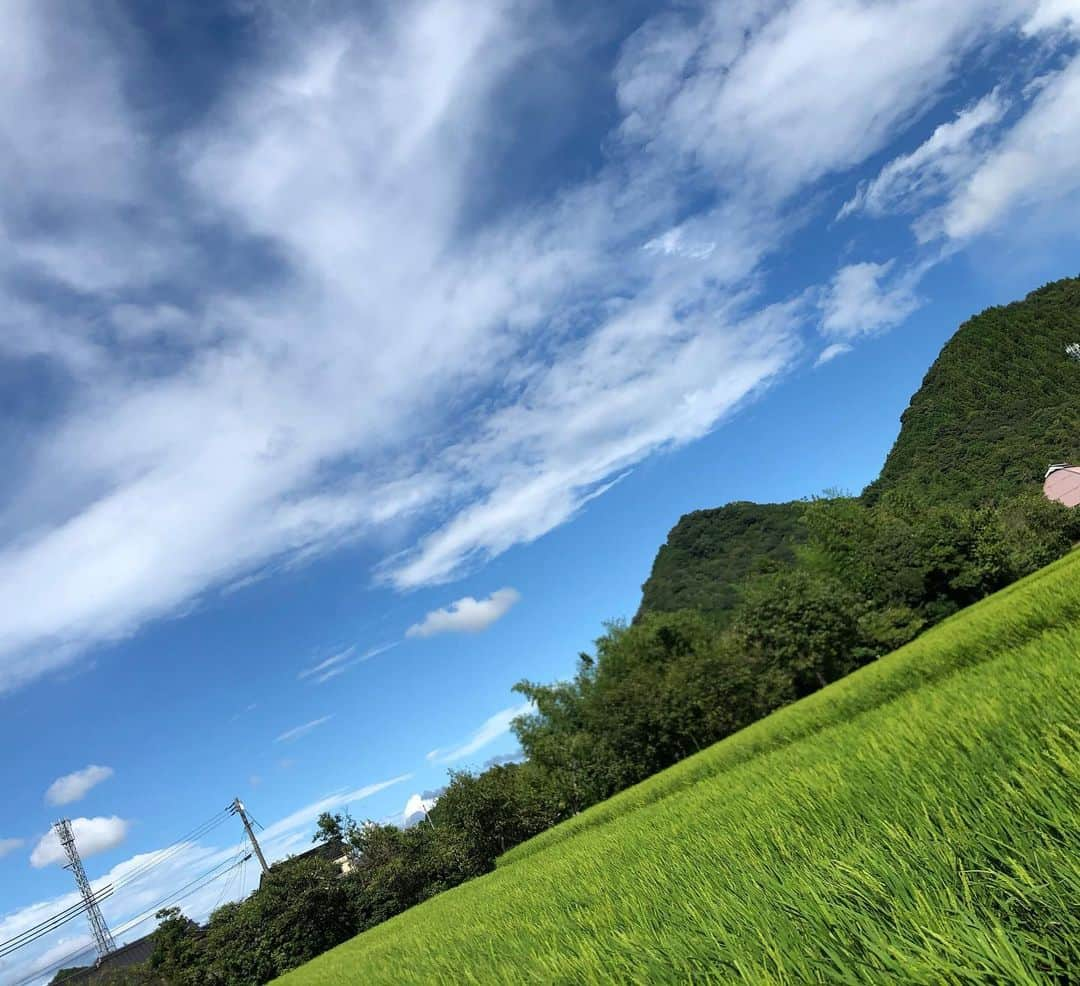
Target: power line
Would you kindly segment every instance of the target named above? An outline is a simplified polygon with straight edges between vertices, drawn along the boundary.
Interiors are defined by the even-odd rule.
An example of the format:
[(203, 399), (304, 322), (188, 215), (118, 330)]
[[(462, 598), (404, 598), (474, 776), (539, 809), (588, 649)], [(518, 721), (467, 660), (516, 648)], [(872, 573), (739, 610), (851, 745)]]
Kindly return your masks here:
[[(142, 913), (116, 929), (115, 934), (119, 936), (124, 934), (153, 917), (164, 904), (184, 899), (238, 867), (244, 865), (250, 858), (250, 853), (237, 862), (232, 862), (233, 856), (219, 864), (171, 894), (166, 896)], [(91, 944), (66, 955), (48, 968), (35, 971), (11, 986), (25, 986), (40, 978), (52, 975), (72, 962), (94, 951), (96, 947)], [(64, 982), (74, 982), (94, 970), (86, 970)], [(224, 863), (232, 863), (227, 869), (215, 874)]]
[[(224, 875), (251, 857), (249, 853), (243, 860), (234, 861), (235, 857), (230, 857), (205, 872), (177, 890), (169, 894), (143, 912), (142, 916), (122, 926), (121, 931), (126, 931), (151, 917), (166, 904), (191, 895), (203, 887)], [(227, 863), (232, 863), (225, 870), (220, 869)], [(199, 886), (192, 886), (198, 882)]]
[[(221, 892), (211, 912), (211, 914), (219, 908), (224, 900), (229, 887), (234, 884), (240, 873), (236, 871), (230, 879), (224, 882), (222, 888)], [(237, 847), (237, 851), (232, 858), (237, 861), (238, 865), (244, 861), (240, 858), (243, 854), (243, 842)]]
[(132, 871), (116, 881), (117, 890), (142, 878), (149, 872), (175, 856), (188, 846), (228, 820), (230, 813), (229, 809), (223, 809), (216, 814), (170, 845), (154, 854), (150, 859), (142, 863)]
[[(0, 943), (0, 957), (52, 930), (84, 912), (86, 908), (85, 901), (80, 901), (59, 912), (5, 941)], [(115, 891), (111, 884), (95, 893), (95, 900), (100, 901), (105, 899)]]
[[(68, 963), (73, 962), (96, 951), (96, 946), (92, 943), (64, 956), (52, 966), (33, 972), (10, 986), (26, 986), (38, 979), (48, 976), (52, 976), (61, 969), (68, 967)], [(68, 982), (74, 980), (76, 976), (72, 976), (64, 982)]]
[(87, 909), (83, 907), (30, 937), (22, 940), (3, 950), (0, 954), (0, 958), (4, 957), (15, 952), (24, 947), (32, 944), (43, 937), (58, 929), (72, 920), (83, 915)]
[[(8, 940), (0, 944), (0, 957), (10, 954), (59, 928), (80, 915), (96, 911), (96, 903), (109, 897), (117, 890), (136, 882), (226, 821), (232, 812), (226, 807), (198, 825), (175, 842), (156, 853), (112, 884), (91, 893), (88, 886), (83, 900), (59, 912)], [(176, 892), (180, 893), (223, 865), (219, 863)], [(78, 956), (81, 952), (65, 957), (64, 962)], [(162, 901), (167, 902), (174, 897), (174, 892)], [(156, 913), (159, 903), (150, 913)], [(97, 929), (92, 927), (98, 941)], [(190, 893), (202, 888), (196, 886)]]

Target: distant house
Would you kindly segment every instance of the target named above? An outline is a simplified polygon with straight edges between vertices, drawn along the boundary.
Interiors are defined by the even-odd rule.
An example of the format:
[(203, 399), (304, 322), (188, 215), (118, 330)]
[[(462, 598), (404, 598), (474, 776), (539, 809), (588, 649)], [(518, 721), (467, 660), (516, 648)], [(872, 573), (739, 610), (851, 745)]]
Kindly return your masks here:
[(1068, 507), (1080, 506), (1080, 466), (1074, 466), (1066, 464), (1054, 464), (1048, 468), (1044, 482), (1044, 492), (1047, 498), (1063, 504)]
[[(341, 839), (333, 838), (299, 854), (290, 856), (271, 865), (271, 871), (285, 865), (292, 865), (298, 862), (311, 859), (322, 859), (336, 866), (340, 870), (341, 876), (346, 874), (352, 869), (352, 859), (347, 848)], [(263, 880), (260, 876), (260, 885)]]
[(97, 967), (97, 971), (111, 972), (115, 970), (149, 962), (153, 952), (155, 943), (152, 932), (144, 937), (121, 946), (101, 959)]

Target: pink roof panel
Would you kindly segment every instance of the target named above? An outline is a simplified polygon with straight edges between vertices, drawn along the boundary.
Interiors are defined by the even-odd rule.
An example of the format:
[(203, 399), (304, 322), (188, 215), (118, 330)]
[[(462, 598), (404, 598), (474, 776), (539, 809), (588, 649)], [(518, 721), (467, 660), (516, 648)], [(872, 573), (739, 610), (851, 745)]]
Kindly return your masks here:
[(1080, 467), (1069, 467), (1054, 471), (1046, 479), (1044, 485), (1044, 492), (1049, 499), (1060, 502), (1069, 507), (1080, 506)]

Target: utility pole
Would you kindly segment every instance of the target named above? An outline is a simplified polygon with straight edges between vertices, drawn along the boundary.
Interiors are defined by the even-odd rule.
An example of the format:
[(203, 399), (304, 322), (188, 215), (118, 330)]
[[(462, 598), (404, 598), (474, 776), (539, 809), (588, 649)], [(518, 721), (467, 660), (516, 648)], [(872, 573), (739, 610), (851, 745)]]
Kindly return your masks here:
[(65, 868), (70, 869), (74, 876), (80, 892), (97, 949), (99, 962), (116, 948), (115, 942), (101, 913), (82, 864), (69, 819), (61, 819), (54, 824), (54, 828), (69, 861)]
[(260, 847), (257, 841), (243, 804), (239, 798), (235, 798), (230, 808), (231, 813), (239, 815), (259, 862), (264, 875), (269, 873), (269, 869)]

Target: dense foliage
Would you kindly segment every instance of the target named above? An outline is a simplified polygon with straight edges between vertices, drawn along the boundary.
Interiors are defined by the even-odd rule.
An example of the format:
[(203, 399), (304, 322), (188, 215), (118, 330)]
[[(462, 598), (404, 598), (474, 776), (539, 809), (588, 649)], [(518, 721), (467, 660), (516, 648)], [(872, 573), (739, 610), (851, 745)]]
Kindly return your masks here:
[(804, 528), (801, 522), (804, 503), (759, 504), (748, 502), (734, 502), (718, 508), (695, 511), (680, 518), (656, 556), (650, 576), (644, 584), (640, 613), (693, 609), (721, 619), (738, 604), (738, 585), (748, 577), (795, 560), (795, 546), (804, 540)]
[(219, 907), (202, 928), (174, 907), (160, 912), (150, 965), (114, 972), (78, 970), (80, 980), (128, 986), (256, 986), (269, 981), (343, 941), (448, 888), (493, 869), (498, 855), (568, 816), (552, 778), (531, 763), (498, 765), (477, 776), (456, 771), (426, 820), (410, 828), (368, 822), (360, 824), (348, 816), (325, 814), (319, 819), (316, 840), (341, 841), (350, 863), (348, 874), (316, 854), (308, 854), (274, 865), (256, 892), (244, 900)]
[(519, 720), (516, 731), (529, 760), (554, 779), (573, 811), (602, 800), (899, 647), (926, 628), (1066, 553), (1080, 538), (1080, 513), (1049, 502), (1037, 493), (1015, 497), (999, 505), (974, 508), (951, 504), (931, 507), (896, 494), (871, 505), (845, 498), (815, 501), (805, 508), (806, 539), (792, 565), (746, 580), (740, 587), (739, 602), (723, 626), (698, 612), (647, 613), (631, 626), (614, 623), (597, 642), (595, 656), (581, 655), (574, 679), (549, 685), (522, 682), (516, 688), (535, 703), (536, 713)]

